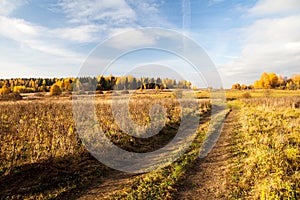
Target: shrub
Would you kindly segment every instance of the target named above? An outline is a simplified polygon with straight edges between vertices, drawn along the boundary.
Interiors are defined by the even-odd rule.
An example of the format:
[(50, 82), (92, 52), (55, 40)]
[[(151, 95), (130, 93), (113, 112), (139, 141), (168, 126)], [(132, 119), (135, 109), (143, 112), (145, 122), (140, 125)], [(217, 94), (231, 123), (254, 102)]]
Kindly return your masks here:
[(293, 106), (295, 108), (300, 108), (300, 101), (296, 102), (295, 102)]
[(6, 95), (10, 93), (10, 88), (5, 85), (0, 89), (0, 94), (2, 95)]
[(12, 92), (14, 93), (5, 94), (1, 95), (0, 100), (21, 100), (22, 99), (22, 95), (21, 97), (20, 93)]
[(251, 94), (247, 92), (242, 94), (242, 98), (251, 98)]
[(20, 93), (14, 93), (16, 92), (12, 93), (11, 93), (8, 95), (10, 99), (15, 100), (21, 100), (22, 99), (22, 95), (21, 97)]
[(13, 92), (20, 93), (31, 93), (35, 92), (35, 89), (30, 87), (22, 86), (14, 86), (13, 88)]
[(51, 86), (50, 91), (50, 95), (52, 96), (56, 96), (61, 94), (62, 92), (62, 91), (58, 85), (56, 84), (55, 84)]

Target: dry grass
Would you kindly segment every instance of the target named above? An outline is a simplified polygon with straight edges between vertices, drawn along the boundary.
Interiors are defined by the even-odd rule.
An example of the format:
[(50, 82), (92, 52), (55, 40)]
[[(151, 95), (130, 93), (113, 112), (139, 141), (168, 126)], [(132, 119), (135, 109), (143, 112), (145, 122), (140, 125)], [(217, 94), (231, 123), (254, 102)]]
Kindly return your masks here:
[[(1, 102), (0, 107), (0, 146), (0, 188), (2, 197), (20, 199), (53, 198), (67, 193), (85, 184), (90, 180), (100, 175), (105, 177), (105, 174), (108, 169), (93, 159), (89, 154), (79, 138), (78, 134), (74, 121), (72, 110), (72, 101), (65, 99), (50, 99), (10, 102)], [(147, 139), (133, 137), (125, 133), (119, 127), (114, 118), (111, 105), (112, 98), (108, 96), (109, 97), (96, 99), (95, 105), (99, 126), (113, 143), (126, 150), (137, 152), (148, 152), (159, 148), (167, 143), (173, 138), (180, 123), (182, 109), (181, 111), (178, 100), (171, 98), (136, 98), (131, 100), (129, 106), (130, 116), (134, 122), (142, 126), (149, 125), (151, 122), (149, 111), (152, 105), (159, 104), (166, 110), (166, 118), (165, 127), (156, 135)], [(199, 101), (199, 109), (194, 114), (202, 114), (211, 108), (209, 101)], [(122, 114), (121, 99), (119, 103), (120, 108), (116, 114)], [(154, 115), (157, 119), (162, 116)]]
[(239, 125), (236, 129), (237, 134), (235, 138), (236, 142), (232, 149), (234, 154), (233, 162), (234, 162), (232, 177), (233, 181), (232, 189), (232, 199), (299, 199), (300, 197), (300, 136), (300, 131), (299, 127), (300, 121), (300, 110), (294, 108), (294, 102), (300, 101), (300, 98), (279, 98), (275, 99), (269, 98), (264, 99), (257, 99), (245, 100), (241, 106), (241, 108), (238, 121)]

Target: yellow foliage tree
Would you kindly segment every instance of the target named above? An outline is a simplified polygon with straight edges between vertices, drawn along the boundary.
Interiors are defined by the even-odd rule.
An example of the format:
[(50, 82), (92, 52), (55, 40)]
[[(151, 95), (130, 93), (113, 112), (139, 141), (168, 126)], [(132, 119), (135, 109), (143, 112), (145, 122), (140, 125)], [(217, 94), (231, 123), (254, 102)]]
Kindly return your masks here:
[(262, 84), (261, 81), (257, 80), (258, 81), (255, 81), (253, 86), (254, 86), (255, 89), (259, 89), (262, 88)]
[(5, 95), (10, 93), (10, 88), (6, 86), (8, 85), (4, 84), (2, 88), (0, 89), (0, 93), (1, 95)]
[(277, 87), (278, 83), (278, 79), (279, 80), (277, 75), (274, 73), (270, 73), (268, 74), (269, 78), (269, 81), (272, 88), (273, 88)]
[(295, 85), (299, 90), (300, 88), (300, 74), (296, 75), (293, 75), (292, 80)]
[(50, 95), (53, 96), (60, 95), (62, 92), (61, 87), (60, 89), (59, 85), (55, 84), (53, 84), (50, 89)]
[(238, 83), (234, 84), (233, 84), (231, 89), (234, 90), (240, 90), (241, 89), (241, 85)]
[(260, 80), (255, 81), (254, 86), (254, 88), (259, 89), (257, 88), (262, 88), (266, 89), (275, 88), (279, 85), (281, 80), (279, 78), (276, 74), (272, 72), (273, 73), (269, 73), (265, 72), (261, 75)]
[(264, 72), (261, 76), (260, 80), (262, 84), (262, 87), (265, 88), (271, 88), (271, 85), (268, 73)]
[(242, 90), (246, 90), (248, 88), (247, 85), (243, 84), (242, 83), (241, 88)]

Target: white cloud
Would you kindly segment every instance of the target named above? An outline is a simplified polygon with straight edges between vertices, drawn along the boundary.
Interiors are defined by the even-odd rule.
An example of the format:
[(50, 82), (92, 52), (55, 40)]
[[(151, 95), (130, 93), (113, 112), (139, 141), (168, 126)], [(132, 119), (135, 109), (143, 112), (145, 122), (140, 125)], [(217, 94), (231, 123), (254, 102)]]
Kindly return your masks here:
[(60, 0), (59, 5), (72, 23), (87, 24), (93, 23), (99, 21), (104, 21), (107, 23), (117, 25), (127, 24), (131, 24), (135, 19), (135, 13), (128, 5), (124, 0), (88, 0), (84, 1), (78, 0)]
[(143, 26), (152, 27), (164, 27), (173, 28), (173, 25), (170, 23), (163, 17), (163, 13), (161, 13), (159, 8), (164, 3), (163, 1), (149, 0), (140, 1), (132, 0), (88, 0), (84, 1), (78, 0), (60, 0), (58, 6), (59, 10), (65, 13), (70, 23), (75, 24), (85, 24), (83, 25), (92, 24), (97, 25), (101, 24), (105, 24), (109, 29), (132, 28), (145, 27)]
[(24, 0), (0, 0), (0, 15), (4, 16), (8, 16), (11, 13), (18, 7), (26, 3), (26, 1)]
[(6, 37), (8, 37), (15, 40), (25, 39), (28, 37), (33, 37), (38, 36), (39, 32), (41, 31), (41, 27), (36, 26), (25, 21), (21, 19), (12, 18), (4, 17), (0, 16), (0, 34)]
[(91, 27), (77, 27), (81, 30), (82, 36), (75, 28), (71, 29), (65, 28), (65, 30), (57, 29), (52, 30), (46, 27), (36, 25), (28, 22), (22, 19), (10, 18), (11, 17), (0, 16), (0, 52), (2, 52), (0, 56), (0, 61), (1, 78), (20, 77), (59, 77), (73, 75), (76, 70), (82, 63), (85, 57), (86, 56), (82, 54), (69, 49), (68, 42), (73, 41), (79, 42), (88, 41), (93, 37), (88, 34), (93, 33), (90, 29), (94, 29)]
[(300, 61), (300, 0), (259, 0), (253, 7), (245, 11), (247, 14), (248, 20), (252, 21), (252, 24), (246, 27), (241, 27), (236, 34), (231, 37), (236, 38), (238, 36), (242, 50), (238, 57), (220, 66), (219, 65), (219, 70), (228, 88), (232, 84), (232, 80), (242, 83), (250, 84), (260, 77), (260, 74), (265, 71), (272, 72), (286, 76), (290, 76), (293, 74), (299, 73)]
[[(77, 67), (81, 65), (86, 55), (78, 53), (79, 49), (85, 49), (87, 45), (98, 42), (114, 34), (118, 33), (145, 25), (152, 25), (166, 23), (160, 18), (158, 8), (159, 4), (152, 0), (140, 2), (134, 2), (130, 0), (89, 0), (85, 1), (75, 0), (59, 0), (55, 6), (49, 9), (60, 14), (64, 14), (68, 21), (65, 21), (65, 27), (59, 28), (49, 28), (46, 24), (38, 25), (22, 19), (14, 18), (13, 12), (17, 10), (19, 6), (30, 2), (27, 0), (0, 0), (0, 32), (1, 52), (5, 52), (0, 57), (2, 70), (8, 72), (1, 75), (11, 77), (16, 69), (22, 74), (22, 69), (26, 69), (25, 76), (29, 76), (27, 72), (35, 74), (44, 74), (51, 73), (51, 64), (53, 67), (53, 74), (59, 74), (60, 71), (68, 72), (74, 72), (70, 66)], [(137, 32), (124, 40), (120, 41), (116, 40), (112, 42), (112, 45), (118, 48), (133, 48), (140, 45), (150, 45), (155, 43), (155, 38)], [(8, 44), (13, 43), (15, 48), (9, 52), (7, 47), (4, 43)], [(8, 69), (3, 68), (3, 64), (14, 67), (13, 72)], [(45, 72), (43, 66), (48, 66), (48, 71)], [(32, 67), (32, 71), (28, 69)]]
[[(85, 42), (90, 41), (95, 41), (115, 35), (126, 31), (145, 26), (149, 27), (150, 26), (157, 27), (161, 26), (165, 27), (172, 27), (162, 16), (158, 9), (162, 4), (162, 2), (158, 2), (154, 0), (139, 1), (127, 0), (89, 0), (85, 1), (75, 0), (60, 0), (57, 5), (59, 11), (64, 13), (72, 26), (76, 25), (75, 31), (63, 28), (58, 34), (67, 39), (72, 39), (76, 40), (76, 36), (81, 41)], [(82, 30), (85, 31), (82, 35)]]
[(80, 57), (76, 58), (72, 57), (62, 57), (55, 55), (47, 54), (44, 52), (38, 51), (29, 47), (28, 45), (22, 45), (20, 46), (18, 42), (13, 42), (10, 40), (1, 38), (0, 52), (4, 52), (0, 54), (0, 62), (1, 60), (0, 69), (1, 71), (0, 78), (9, 78), (16, 77), (14, 78), (25, 77), (56, 77), (75, 76), (78, 70), (81, 63)]
[(59, 47), (56, 45), (50, 44), (49, 42), (45, 42), (37, 40), (25, 40), (24, 43), (28, 45), (31, 48), (50, 55), (58, 56), (66, 58), (70, 57), (76, 59), (77, 61), (80, 57), (84, 58), (79, 54), (66, 49)]
[(164, 4), (164, 1), (148, 0), (142, 1), (130, 0), (126, 0), (126, 1), (131, 8), (135, 11), (135, 19), (136, 19), (135, 23), (140, 26), (145, 27), (159, 27), (170, 28), (174, 28), (174, 25), (173, 25), (166, 20), (164, 16), (164, 13), (161, 12), (159, 8)]
[(275, 14), (288, 14), (292, 12), (298, 12), (299, 14), (300, 8), (300, 1), (298, 0), (259, 0), (256, 5), (252, 8), (249, 11), (250, 14), (253, 15), (263, 16)]
[(243, 50), (239, 58), (232, 61), (222, 66), (220, 70), (228, 80), (235, 79), (240, 82), (246, 82), (247, 79), (253, 81), (259, 77), (262, 72), (267, 71), (289, 76), (295, 73), (299, 73), (300, 61), (300, 15), (296, 15), (287, 17), (268, 19), (261, 19), (256, 21), (250, 26), (241, 31), (245, 38)]
[[(0, 35), (15, 41), (22, 45), (26, 45), (31, 48), (48, 54), (60, 56), (65, 57), (71, 57), (78, 58), (79, 55), (71, 51), (65, 49), (58, 44), (53, 43), (53, 37), (63, 38), (68, 35), (57, 35), (51, 33), (56, 32), (65, 32), (62, 30), (56, 30), (52, 31), (45, 27), (35, 25), (27, 22), (21, 19), (2, 17), (0, 15)], [(72, 40), (76, 38), (68, 38)], [(73, 30), (74, 31), (73, 35), (77, 33)], [(85, 37), (80, 39), (86, 39)], [(69, 31), (67, 30), (65, 34)]]
[(147, 34), (143, 31), (135, 30), (131, 30), (133, 31), (124, 32), (124, 33), (113, 36), (109, 41), (109, 47), (111, 47), (117, 49), (127, 49), (131, 50), (134, 48), (143, 47), (152, 45), (156, 43), (156, 40), (152, 33)]
[(106, 25), (94, 25), (90, 24), (92, 25), (81, 25), (73, 27), (61, 28), (54, 29), (49, 31), (51, 34), (52, 35), (59, 38), (71, 41), (78, 43), (88, 43), (93, 42), (99, 40), (100, 33), (108, 29)]

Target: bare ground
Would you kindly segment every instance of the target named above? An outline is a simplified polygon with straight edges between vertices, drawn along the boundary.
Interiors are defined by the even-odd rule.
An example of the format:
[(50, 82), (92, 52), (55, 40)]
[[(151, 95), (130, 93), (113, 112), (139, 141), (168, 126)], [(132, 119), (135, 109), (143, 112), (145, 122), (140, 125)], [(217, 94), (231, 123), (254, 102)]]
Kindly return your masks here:
[[(202, 199), (226, 199), (227, 192), (226, 190), (229, 174), (229, 163), (231, 143), (231, 137), (233, 128), (233, 124), (235, 120), (235, 111), (231, 111), (227, 117), (224, 123), (221, 134), (215, 146), (206, 158), (197, 160), (188, 172), (186, 179), (182, 183), (179, 188), (178, 195), (175, 199), (181, 200), (184, 199), (193, 199), (197, 200)], [(105, 179), (89, 184), (91, 185), (73, 196), (76, 199), (86, 200), (89, 199), (104, 199), (112, 193), (116, 192), (131, 184), (134, 178), (138, 174), (129, 174), (124, 172), (112, 171)]]
[[(134, 174), (112, 170), (107, 176), (102, 179), (98, 179), (88, 185), (84, 188), (79, 189), (72, 194), (68, 194), (61, 199), (78, 199), (82, 200), (99, 199), (105, 199), (111, 195), (111, 194), (116, 193), (132, 183), (140, 174)], [(206, 121), (210, 120), (210, 112), (206, 112), (208, 113), (205, 113), (200, 123), (205, 123)]]
[(78, 197), (75, 199), (84, 200), (103, 199), (107, 197), (110, 194), (119, 190), (123, 189), (126, 185), (131, 183), (134, 179), (134, 177), (139, 176), (136, 174), (132, 174), (124, 172), (114, 171), (109, 175), (109, 176), (104, 179), (102, 183), (96, 183), (85, 191), (80, 194), (75, 195)]
[(226, 119), (220, 136), (218, 141), (215, 146), (206, 158), (197, 160), (192, 168), (187, 172), (187, 177), (179, 188), (178, 195), (176, 199), (181, 200), (186, 199), (190, 200), (209, 199), (226, 199), (227, 193), (228, 195), (226, 188), (229, 181), (229, 163), (231, 144), (231, 138), (233, 131), (233, 124), (235, 120), (235, 112), (234, 110), (229, 113)]

